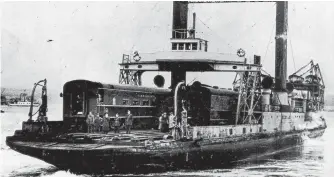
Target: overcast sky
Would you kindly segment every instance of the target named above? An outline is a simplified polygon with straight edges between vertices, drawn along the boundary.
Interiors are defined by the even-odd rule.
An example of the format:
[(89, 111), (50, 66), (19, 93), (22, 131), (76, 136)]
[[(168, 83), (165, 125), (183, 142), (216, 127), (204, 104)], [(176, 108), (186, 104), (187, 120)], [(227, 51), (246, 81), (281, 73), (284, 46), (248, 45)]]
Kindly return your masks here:
[[(86, 79), (110, 83), (118, 83), (118, 65), (121, 61), (123, 53), (135, 50), (143, 53), (161, 51), (170, 49), (169, 39), (171, 35), (172, 9), (172, 2), (5, 2), (3, 6), (2, 22), (1, 87), (31, 88), (33, 83), (41, 79), (48, 78), (48, 87), (60, 93), (64, 82), (74, 79)], [(251, 58), (255, 54), (262, 56), (264, 69), (274, 75), (274, 42), (275, 3), (237, 3), (232, 4), (189, 4), (189, 17), (193, 11), (197, 13), (197, 37), (201, 37), (209, 41), (209, 52), (236, 53), (237, 49), (242, 48), (246, 51), (247, 57)], [(290, 74), (307, 63), (312, 59), (320, 64), (327, 88), (327, 92), (331, 92), (334, 88), (333, 74), (334, 62), (334, 2), (289, 2), (288, 70)], [(220, 86), (230, 82), (233, 78), (194, 75), (197, 79), (202, 79), (206, 83)], [(153, 75), (146, 74), (150, 78), (145, 80), (146, 84), (151, 84)]]

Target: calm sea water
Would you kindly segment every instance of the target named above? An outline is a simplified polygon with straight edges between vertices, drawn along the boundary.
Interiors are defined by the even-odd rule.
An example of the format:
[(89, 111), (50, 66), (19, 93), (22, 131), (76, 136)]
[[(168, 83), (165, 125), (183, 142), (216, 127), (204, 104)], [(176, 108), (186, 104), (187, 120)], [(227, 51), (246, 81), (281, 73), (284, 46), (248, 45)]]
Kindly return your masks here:
[[(226, 169), (218, 169), (198, 171), (184, 171), (168, 172), (144, 175), (141, 176), (223, 176), (234, 177), (238, 176), (251, 177), (275, 177), (279, 176), (290, 177), (318, 177), (323, 176), (334, 177), (334, 112), (326, 112), (326, 118), (328, 126), (325, 133), (322, 137), (315, 139), (306, 139), (304, 145), (286, 149), (273, 154), (266, 154), (261, 157), (261, 160), (253, 161), (248, 161), (242, 162), (232, 168)], [(5, 137), (13, 134), (15, 129), (21, 129), (21, 122), (27, 120), (28, 116), (28, 108), (10, 107), (1, 107), (6, 112), (1, 114), (1, 131), (0, 172), (1, 176), (22, 176), (26, 177), (30, 176), (53, 177), (63, 177), (67, 176), (74, 177), (89, 177), (89, 175), (79, 175), (73, 174), (67, 171), (62, 171), (51, 165), (37, 159), (23, 155), (12, 150), (5, 144)], [(49, 109), (49, 120), (61, 120), (61, 116), (62, 110), (61, 105), (52, 105)], [(110, 176), (121, 176), (119, 175), (107, 175)], [(130, 174), (124, 176), (135, 176)]]

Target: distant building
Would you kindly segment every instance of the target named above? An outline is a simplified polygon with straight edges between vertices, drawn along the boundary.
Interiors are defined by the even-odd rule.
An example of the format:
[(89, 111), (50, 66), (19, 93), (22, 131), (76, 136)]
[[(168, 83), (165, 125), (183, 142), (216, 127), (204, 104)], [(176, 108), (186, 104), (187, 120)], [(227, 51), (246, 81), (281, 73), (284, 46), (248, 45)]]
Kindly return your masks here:
[(3, 95), (1, 95), (1, 105), (6, 105), (7, 104), (7, 100), (5, 96)]

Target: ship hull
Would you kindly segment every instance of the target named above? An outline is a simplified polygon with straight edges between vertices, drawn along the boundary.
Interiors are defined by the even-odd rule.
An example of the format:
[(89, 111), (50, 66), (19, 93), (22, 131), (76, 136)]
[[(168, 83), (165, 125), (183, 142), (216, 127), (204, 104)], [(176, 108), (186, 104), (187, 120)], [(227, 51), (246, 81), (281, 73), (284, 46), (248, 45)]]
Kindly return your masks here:
[(325, 129), (313, 129), (315, 130), (283, 134), (262, 135), (248, 139), (232, 141), (233, 142), (213, 142), (209, 140), (196, 141), (175, 142), (179, 145), (173, 147), (147, 148), (136, 146), (124, 146), (96, 144), (83, 144), (79, 145), (71, 143), (43, 142), (24, 141), (15, 137), (7, 137), (6, 143), (14, 150), (27, 155), (40, 159), (61, 169), (79, 173), (141, 173), (170, 170), (185, 169), (198, 169), (219, 168), (228, 167), (238, 161), (253, 158), (258, 158), (263, 155), (298, 145), (303, 144), (303, 136), (307, 135), (311, 138), (315, 138), (320, 136), (324, 133)]

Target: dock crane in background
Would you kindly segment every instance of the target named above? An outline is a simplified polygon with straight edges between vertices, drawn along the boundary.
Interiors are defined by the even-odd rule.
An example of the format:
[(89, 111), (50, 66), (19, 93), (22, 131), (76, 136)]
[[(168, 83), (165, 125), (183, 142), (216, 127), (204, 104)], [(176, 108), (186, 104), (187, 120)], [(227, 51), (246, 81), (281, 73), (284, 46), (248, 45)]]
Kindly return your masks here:
[(291, 83), (294, 89), (307, 91), (305, 95), (308, 101), (308, 104), (307, 109), (310, 110), (320, 110), (324, 109), (324, 99), (325, 85), (321, 72), (320, 68), (318, 63), (316, 64), (315, 65), (312, 59), (309, 63), (302, 67), (294, 73), (293, 74), (289, 76), (289, 83)]

